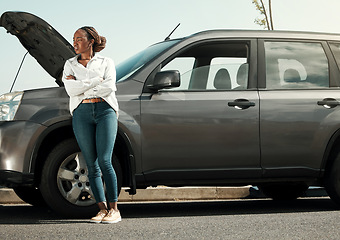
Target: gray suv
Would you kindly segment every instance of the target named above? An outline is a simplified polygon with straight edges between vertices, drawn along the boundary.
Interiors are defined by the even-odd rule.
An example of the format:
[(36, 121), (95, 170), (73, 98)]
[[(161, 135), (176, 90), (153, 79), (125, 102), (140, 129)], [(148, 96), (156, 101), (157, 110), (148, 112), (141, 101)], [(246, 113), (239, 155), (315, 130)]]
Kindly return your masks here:
[[(296, 199), (310, 186), (324, 186), (332, 199), (340, 205), (340, 101), (340, 35), (296, 32), (215, 30), (197, 33), (180, 39), (166, 40), (149, 47), (116, 66), (117, 70), (117, 95), (120, 106), (119, 129), (112, 161), (118, 177), (119, 188), (124, 187), (131, 194), (135, 194), (137, 189), (160, 185), (175, 186), (223, 186), (252, 185), (257, 186), (269, 197), (276, 199)], [(88, 216), (97, 210), (87, 176), (87, 169), (73, 134), (68, 106), (69, 100), (61, 81), (61, 74), (65, 60), (75, 55), (72, 46), (46, 22), (31, 14), (19, 12), (6, 12), (1, 17), (0, 24), (19, 39), (22, 44), (50, 75), (56, 79), (57, 87), (4, 94), (0, 99), (0, 184), (12, 188), (25, 201), (34, 205), (46, 204), (59, 213), (75, 217)]]

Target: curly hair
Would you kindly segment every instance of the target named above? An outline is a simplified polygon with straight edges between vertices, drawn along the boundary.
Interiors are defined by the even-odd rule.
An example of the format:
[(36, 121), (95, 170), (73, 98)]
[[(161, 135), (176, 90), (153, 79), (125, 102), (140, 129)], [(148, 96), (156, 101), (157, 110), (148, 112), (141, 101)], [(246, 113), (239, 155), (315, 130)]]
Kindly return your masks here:
[(97, 31), (96, 31), (94, 27), (86, 26), (79, 28), (84, 31), (85, 31), (86, 35), (89, 40), (94, 39), (93, 50), (95, 52), (99, 52), (105, 48), (106, 44), (106, 38), (102, 36), (99, 35)]

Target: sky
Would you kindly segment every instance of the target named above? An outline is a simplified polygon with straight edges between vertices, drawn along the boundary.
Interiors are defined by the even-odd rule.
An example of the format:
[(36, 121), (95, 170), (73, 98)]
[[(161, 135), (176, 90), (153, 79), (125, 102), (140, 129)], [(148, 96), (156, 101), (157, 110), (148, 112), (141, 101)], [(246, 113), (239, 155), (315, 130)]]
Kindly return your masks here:
[[(117, 64), (154, 43), (163, 41), (178, 23), (181, 24), (170, 38), (177, 38), (184, 37), (201, 31), (213, 29), (249, 29), (258, 30), (264, 28), (253, 22), (258, 17), (262, 17), (250, 0), (119, 0), (106, 0), (96, 1), (80, 0), (76, 1), (62, 0), (55, 1), (41, 0), (0, 0), (0, 14), (7, 11), (22, 11), (31, 13), (38, 16), (46, 21), (52, 26), (71, 43), (75, 31), (80, 27), (89, 25), (96, 28), (99, 34), (107, 38), (107, 46), (100, 54), (112, 58)], [(340, 0), (272, 0), (272, 7), (274, 26), (274, 30), (286, 30), (340, 33)], [(26, 51), (15, 36), (6, 33), (5, 29), (0, 26), (0, 95), (9, 92), (22, 59)], [(38, 64), (34, 58), (29, 55), (26, 58), (12, 91), (17, 91), (45, 87), (57, 86), (52, 77)], [(266, 4), (268, 0), (263, 0)]]

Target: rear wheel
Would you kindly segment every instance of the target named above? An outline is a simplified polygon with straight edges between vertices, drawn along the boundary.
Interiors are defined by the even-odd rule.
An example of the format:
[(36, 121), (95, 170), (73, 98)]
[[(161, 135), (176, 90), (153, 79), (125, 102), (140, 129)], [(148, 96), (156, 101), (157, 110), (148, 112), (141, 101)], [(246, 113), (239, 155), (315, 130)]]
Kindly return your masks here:
[(339, 152), (332, 163), (327, 167), (325, 175), (325, 188), (330, 198), (339, 206), (340, 206), (340, 152)]
[[(87, 166), (78, 146), (74, 139), (69, 139), (60, 143), (52, 150), (47, 159), (43, 168), (40, 188), (43, 196), (47, 204), (55, 211), (65, 216), (80, 218), (94, 215), (98, 210), (89, 182)], [(113, 165), (117, 176), (118, 186), (118, 192), (120, 192), (122, 181), (122, 171), (117, 158), (113, 155)]]
[(259, 188), (263, 193), (266, 196), (275, 200), (294, 200), (303, 195), (308, 188), (308, 185), (304, 183), (277, 183), (273, 184), (267, 184), (259, 186)]

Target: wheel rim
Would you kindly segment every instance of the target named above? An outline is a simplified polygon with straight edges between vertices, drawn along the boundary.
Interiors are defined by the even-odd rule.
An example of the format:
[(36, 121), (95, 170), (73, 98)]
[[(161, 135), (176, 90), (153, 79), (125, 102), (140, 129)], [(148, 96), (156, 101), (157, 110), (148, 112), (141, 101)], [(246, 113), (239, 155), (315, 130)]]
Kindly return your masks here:
[(85, 160), (80, 152), (71, 155), (64, 160), (60, 166), (58, 171), (57, 178), (57, 182), (58, 188), (63, 198), (72, 204), (79, 206), (89, 206), (96, 203), (90, 186), (88, 175), (88, 171)]

